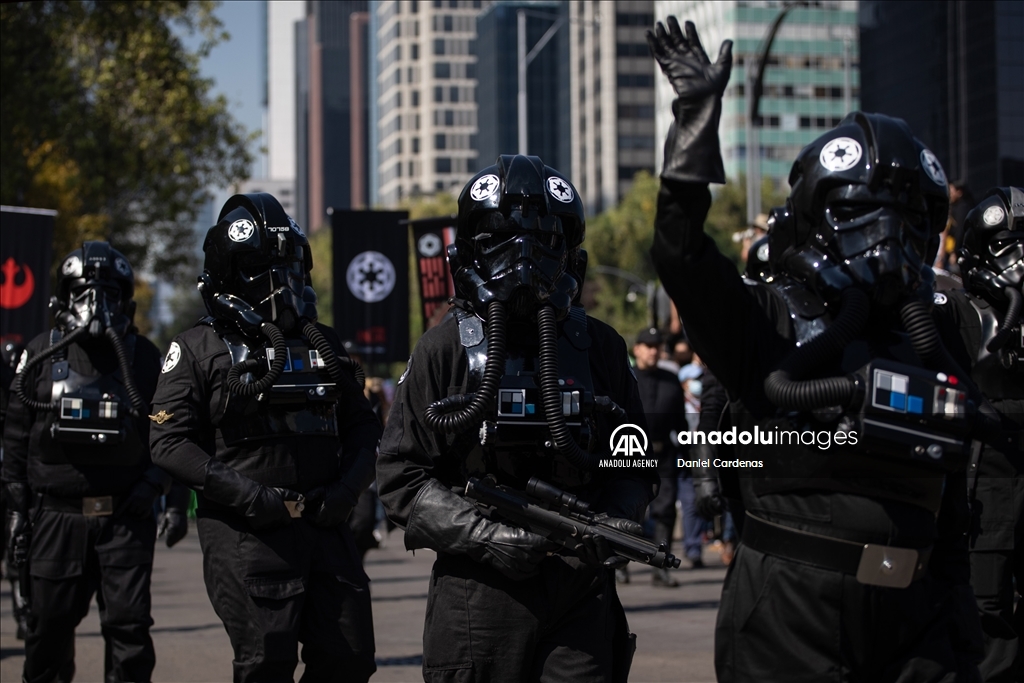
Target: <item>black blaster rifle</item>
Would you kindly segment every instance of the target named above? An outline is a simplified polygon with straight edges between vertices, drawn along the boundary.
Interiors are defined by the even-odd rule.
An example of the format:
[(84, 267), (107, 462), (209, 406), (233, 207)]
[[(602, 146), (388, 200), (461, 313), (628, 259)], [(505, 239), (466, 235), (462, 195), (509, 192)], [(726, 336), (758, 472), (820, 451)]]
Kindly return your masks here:
[(557, 543), (570, 551), (580, 544), (584, 535), (602, 535), (615, 555), (658, 568), (679, 568), (680, 560), (668, 552), (664, 543), (658, 544), (644, 537), (627, 533), (608, 524), (588, 509), (589, 505), (576, 497), (536, 478), (531, 478), (523, 492), (496, 485), (492, 479), (469, 478), (464, 495), (483, 509), (493, 509), (505, 520)]

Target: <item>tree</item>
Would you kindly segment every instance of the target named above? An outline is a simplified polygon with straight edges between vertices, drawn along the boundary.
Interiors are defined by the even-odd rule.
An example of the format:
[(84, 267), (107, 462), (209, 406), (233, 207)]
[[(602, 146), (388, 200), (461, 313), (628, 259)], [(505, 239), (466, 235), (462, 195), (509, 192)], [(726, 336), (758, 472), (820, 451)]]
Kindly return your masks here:
[[(140, 269), (173, 276), (187, 267), (193, 248), (190, 231), (210, 186), (226, 187), (247, 177), (253, 157), (247, 146), (255, 138), (231, 118), (225, 97), (211, 97), (212, 81), (199, 76), (199, 60), (218, 42), (227, 38), (213, 12), (216, 3), (181, 0), (120, 2), (50, 1), (5, 3), (0, 8), (0, 202), (57, 209), (53, 252), (58, 260), (86, 239), (109, 239)], [(198, 31), (205, 41), (197, 52), (187, 51), (174, 29), (175, 25), (191, 35)]]
[[(748, 227), (747, 218), (746, 183), (745, 176), (741, 174), (737, 180), (729, 179), (725, 185), (713, 187), (713, 201), (705, 225), (705, 230), (715, 241), (720, 251), (731, 259), (738, 267), (742, 268), (740, 245), (732, 240), (733, 234)], [(763, 178), (761, 188), (761, 203), (766, 212), (772, 207), (783, 206), (787, 195), (778, 191), (770, 178)]]

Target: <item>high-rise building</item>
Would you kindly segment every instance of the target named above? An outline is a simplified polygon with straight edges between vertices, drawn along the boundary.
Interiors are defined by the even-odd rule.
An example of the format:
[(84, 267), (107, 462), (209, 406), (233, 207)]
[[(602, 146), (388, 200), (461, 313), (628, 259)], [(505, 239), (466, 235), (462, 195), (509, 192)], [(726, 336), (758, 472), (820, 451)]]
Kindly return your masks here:
[[(362, 121), (369, 121), (365, 101), (353, 103), (351, 66), (353, 14), (366, 13), (368, 0), (310, 0), (306, 5), (306, 14), (303, 20), (295, 23), (296, 73), (296, 129), (297, 141), (296, 164), (296, 220), (313, 232), (328, 223), (326, 211), (329, 207), (346, 208), (365, 203), (365, 197), (352, 197), (352, 173), (353, 143), (365, 146), (368, 136), (365, 131), (353, 136), (352, 126), (353, 106), (363, 106)], [(365, 86), (356, 83), (356, 93)]]
[(296, 74), (295, 23), (305, 18), (305, 2), (301, 0), (275, 0), (267, 3), (267, 76), (266, 99), (267, 114), (265, 130), (267, 153), (267, 177), (275, 180), (290, 181), (294, 185), (296, 174), (296, 104), (295, 100)]
[(456, 0), (410, 1), (384, 0), (376, 4), (371, 23), (371, 43), (375, 58), (373, 83), (370, 88), (375, 107), (371, 118), (376, 128), (370, 162), (377, 174), (372, 183), (375, 192), (374, 203), (395, 207), (403, 198), (463, 186), (476, 167), (477, 108), (476, 104), (477, 62), (470, 45), (476, 37), (476, 18), (489, 3), (483, 0)]
[(474, 171), (492, 164), (499, 154), (514, 154), (520, 152), (518, 105), (519, 85), (518, 81), (519, 11), (523, 12), (525, 54), (537, 49), (525, 72), (526, 116), (526, 153), (540, 157), (547, 165), (569, 174), (571, 169), (570, 106), (570, 79), (568, 1), (543, 2), (500, 2), (492, 5), (481, 13), (477, 21), (476, 55), (479, 80), (477, 87), (478, 125), (477, 143), (478, 163)]
[[(771, 178), (780, 185), (786, 182), (794, 159), (804, 146), (835, 125), (850, 111), (860, 108), (859, 52), (857, 36), (857, 0), (823, 0), (810, 7), (793, 8), (779, 29), (767, 62), (759, 111), (762, 123), (758, 130), (761, 177)], [(733, 70), (725, 93), (719, 132), (727, 177), (734, 179), (745, 172), (747, 149), (745, 129), (747, 113), (746, 86), (747, 66), (754, 63), (770, 24), (782, 9), (783, 3), (772, 0), (658, 0), (654, 3), (656, 18), (663, 21), (670, 15), (694, 22), (711, 61), (716, 60), (722, 40), (733, 39)], [(660, 168), (663, 142), (672, 121), (671, 103), (675, 96), (666, 78), (657, 75), (657, 163)]]
[(1001, 2), (990, 0), (927, 2), (919, 1), (894, 3), (862, 0), (859, 14), (864, 108), (904, 118), (918, 137), (932, 149), (942, 163), (950, 180), (967, 181), (977, 194), (993, 186), (1024, 185), (1024, 6), (1019, 2)]
[(616, 204), (631, 185), (634, 175), (641, 170), (653, 171), (655, 166), (655, 98), (656, 66), (649, 54), (644, 33), (655, 21), (653, 0), (616, 0), (612, 2), (569, 2), (571, 43), (570, 54), (570, 95), (571, 99), (572, 179), (583, 200), (588, 214), (595, 214)]

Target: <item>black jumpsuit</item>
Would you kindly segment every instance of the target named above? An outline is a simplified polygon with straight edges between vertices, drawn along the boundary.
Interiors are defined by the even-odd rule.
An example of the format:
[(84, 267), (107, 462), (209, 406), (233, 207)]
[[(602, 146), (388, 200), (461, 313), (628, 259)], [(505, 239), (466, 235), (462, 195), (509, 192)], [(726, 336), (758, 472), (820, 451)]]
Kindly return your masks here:
[(962, 320), (961, 333), (966, 351), (971, 356), (972, 374), (979, 387), (1000, 414), (1003, 423), (1001, 432), (988, 434), (981, 450), (976, 482), (973, 475), (968, 482), (975, 495), (972, 505), (971, 554), (971, 581), (978, 603), (985, 639), (985, 657), (979, 667), (986, 682), (996, 683), (1018, 681), (1024, 673), (1024, 664), (1020, 651), (1020, 639), (1024, 634), (1024, 612), (1015, 596), (1014, 581), (1019, 589), (1024, 583), (1024, 369), (1019, 358), (1012, 367), (1003, 366), (999, 353), (993, 354), (984, 349), (996, 329), (1000, 316), (985, 300), (959, 290), (942, 292), (936, 298), (939, 306), (955, 308), (957, 317)]
[[(625, 623), (611, 571), (583, 565), (577, 558), (554, 555), (542, 561), (539, 574), (517, 582), (489, 566), (435, 547), (438, 552), (431, 576), (424, 633), (424, 678), (428, 681), (610, 681), (617, 636), (624, 635)], [(400, 380), (378, 457), (377, 476), (379, 495), (392, 521), (407, 528), (418, 493), (432, 478), (453, 489), (464, 488), (467, 474), (483, 475), (467, 462), (480, 447), (476, 429), (451, 438), (430, 430), (423, 421), (424, 410), (432, 403), (449, 395), (466, 393), (470, 379), (466, 351), (460, 343), (458, 324), (453, 317), (427, 332), (418, 343), (405, 375)], [(625, 343), (609, 326), (587, 317), (587, 331), (591, 339), (589, 362), (595, 396), (609, 396), (628, 413), (623, 420), (600, 419), (599, 452), (609, 454), (608, 437), (617, 422), (644, 425), (643, 411), (627, 361)], [(611, 480), (628, 476), (640, 479), (653, 496), (655, 475), (610, 470), (599, 470), (591, 483), (571, 489), (601, 510), (601, 495), (610, 489)], [(537, 458), (535, 474), (562, 488), (571, 488), (549, 471), (554, 466), (531, 453), (523, 458)], [(510, 350), (523, 338), (509, 332)]]
[[(156, 529), (154, 516), (134, 517), (118, 512), (118, 502), (143, 477), (162, 478), (151, 463), (148, 442), (149, 420), (142, 414), (127, 431), (129, 436), (119, 445), (96, 446), (58, 443), (49, 434), (57, 412), (31, 410), (12, 391), (4, 431), (3, 481), (27, 483), (32, 494), (30, 564), (31, 615), (25, 645), (24, 679), (30, 683), (70, 680), (74, 672), (74, 630), (87, 613), (92, 596), (96, 592), (106, 649), (106, 676), (108, 681), (149, 681), (156, 660), (150, 632), (150, 585)], [(112, 376), (115, 387), (123, 384), (113, 348), (104, 339), (90, 339), (83, 343), (73, 343), (65, 350), (69, 371), (85, 376)], [(133, 366), (136, 385), (147, 405), (153, 396), (159, 371), (159, 352), (147, 338), (129, 335), (125, 346), (134, 348)], [(50, 402), (53, 384), (51, 359), (30, 368), (25, 384), (34, 400)], [(83, 497), (113, 496), (114, 514), (109, 516), (83, 516)], [(50, 346), (48, 332), (34, 339), (26, 348), (31, 357)], [(131, 405), (124, 399), (120, 411)]]
[[(240, 338), (210, 324), (201, 324), (175, 338), (179, 360), (165, 363), (152, 408), (157, 419), (150, 435), (154, 461), (198, 493), (197, 527), (204, 556), (204, 577), (211, 602), (226, 627), (234, 650), (235, 681), (291, 681), (297, 662), (298, 643), (303, 642), (304, 681), (366, 681), (375, 669), (373, 632), (368, 581), (347, 524), (321, 529), (298, 517), (284, 527), (268, 531), (255, 531), (240, 513), (203, 496), (206, 462), (213, 457), (262, 485), (287, 488), (303, 494), (341, 478), (361, 451), (374, 452), (380, 435), (380, 426), (361, 391), (343, 392), (336, 405), (336, 430), (303, 432), (311, 419), (302, 405), (276, 409), (256, 400), (230, 396), (223, 383), (232, 364), (225, 336), (240, 344)], [(346, 355), (332, 329), (319, 326), (339, 358)], [(246, 429), (266, 432), (263, 437), (245, 440), (237, 435)]]
[[(849, 542), (931, 550), (926, 572), (904, 589), (886, 588), (858, 583), (855, 570), (844, 572), (761, 552), (743, 543), (727, 575), (716, 630), (716, 670), (720, 681), (954, 681), (957, 671), (972, 671), (981, 643), (968, 582), (966, 479), (963, 471), (945, 476), (873, 458), (861, 466), (877, 468), (873, 476), (851, 478), (842, 474), (858, 454), (856, 447), (736, 445), (739, 460), (762, 461), (765, 467), (739, 470), (739, 482), (746, 515), (744, 538), (750, 534), (753, 516), (781, 526)], [(701, 230), (711, 202), (707, 186), (662, 180), (652, 256), (664, 284), (678, 308), (694, 348), (734, 398), (733, 423), (743, 430), (789, 427), (789, 417), (779, 417), (764, 393), (764, 380), (795, 347), (796, 323), (783, 296), (767, 284), (744, 285), (734, 266)], [(844, 374), (864, 365), (870, 358), (887, 357), (912, 365), (920, 365), (904, 334), (870, 323), (845, 350), (841, 363), (820, 369), (821, 376)], [(947, 348), (954, 352), (958, 321), (940, 313), (935, 317)], [(961, 354), (957, 360), (963, 368), (970, 361)]]

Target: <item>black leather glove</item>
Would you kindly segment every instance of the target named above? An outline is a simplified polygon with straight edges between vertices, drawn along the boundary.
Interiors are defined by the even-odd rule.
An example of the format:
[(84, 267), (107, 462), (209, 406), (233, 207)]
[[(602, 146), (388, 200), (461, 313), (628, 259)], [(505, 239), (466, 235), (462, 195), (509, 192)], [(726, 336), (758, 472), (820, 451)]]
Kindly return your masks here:
[[(577, 555), (584, 563), (614, 568), (620, 568), (629, 563), (628, 558), (616, 555), (608, 543), (606, 538), (599, 534), (584, 534), (579, 544), (574, 549)], [(641, 536), (643, 535), (643, 527), (638, 523), (631, 520), (601, 514), (594, 519), (625, 533)]]
[(409, 518), (405, 536), (406, 549), (429, 548), (442, 552), (466, 555), (476, 561), (493, 567), (512, 580), (523, 580), (538, 573), (540, 563), (550, 554), (560, 549), (559, 545), (540, 536), (514, 526), (486, 519), (474, 504), (453, 492), (436, 480), (430, 480), (418, 493)]
[[(716, 469), (710, 466), (691, 468), (691, 473), (695, 494), (695, 508), (699, 516), (707, 520), (713, 520), (715, 516), (723, 514), (727, 508), (725, 499), (721, 492), (720, 484)], [(691, 447), (691, 456), (698, 460), (705, 459), (710, 462), (715, 456), (715, 448), (707, 445), (696, 445)]]
[(302, 501), (303, 497), (300, 493), (287, 489), (264, 486), (243, 475), (227, 465), (212, 458), (207, 461), (203, 491), (203, 495), (213, 501), (230, 507), (246, 517), (253, 529), (260, 531), (272, 530), (289, 524), (292, 518), (288, 509), (285, 505), (285, 501)]
[(667, 19), (668, 29), (658, 21), (654, 31), (647, 31), (647, 40), (652, 54), (669, 80), (677, 96), (672, 105), (675, 120), (670, 129), (664, 148), (664, 164), (661, 177), (669, 180), (700, 183), (725, 183), (725, 176), (718, 135), (722, 95), (729, 79), (732, 63), (732, 41), (727, 40), (722, 43), (717, 61), (712, 64), (701, 44), (694, 23), (687, 21), (685, 37), (674, 15)]
[(5, 485), (8, 504), (8, 512), (5, 521), (5, 529), (7, 544), (7, 561), (10, 569), (20, 569), (28, 559), (29, 548), (31, 539), (31, 528), (29, 522), (29, 491), (27, 485), (23, 483), (11, 482)]
[(144, 478), (135, 483), (128, 495), (123, 498), (116, 511), (116, 515), (140, 518), (152, 517), (155, 501), (163, 494), (163, 490), (154, 483)]
[(190, 500), (190, 492), (188, 488), (175, 481), (166, 495), (165, 502), (165, 509), (161, 514), (158, 521), (158, 537), (164, 537), (168, 548), (172, 547), (185, 537), (188, 531), (187, 511)]
[(315, 489), (306, 495), (306, 503), (302, 517), (315, 526), (323, 528), (332, 528), (344, 523), (350, 515), (359, 497), (349, 487), (344, 480), (339, 480), (328, 486)]

